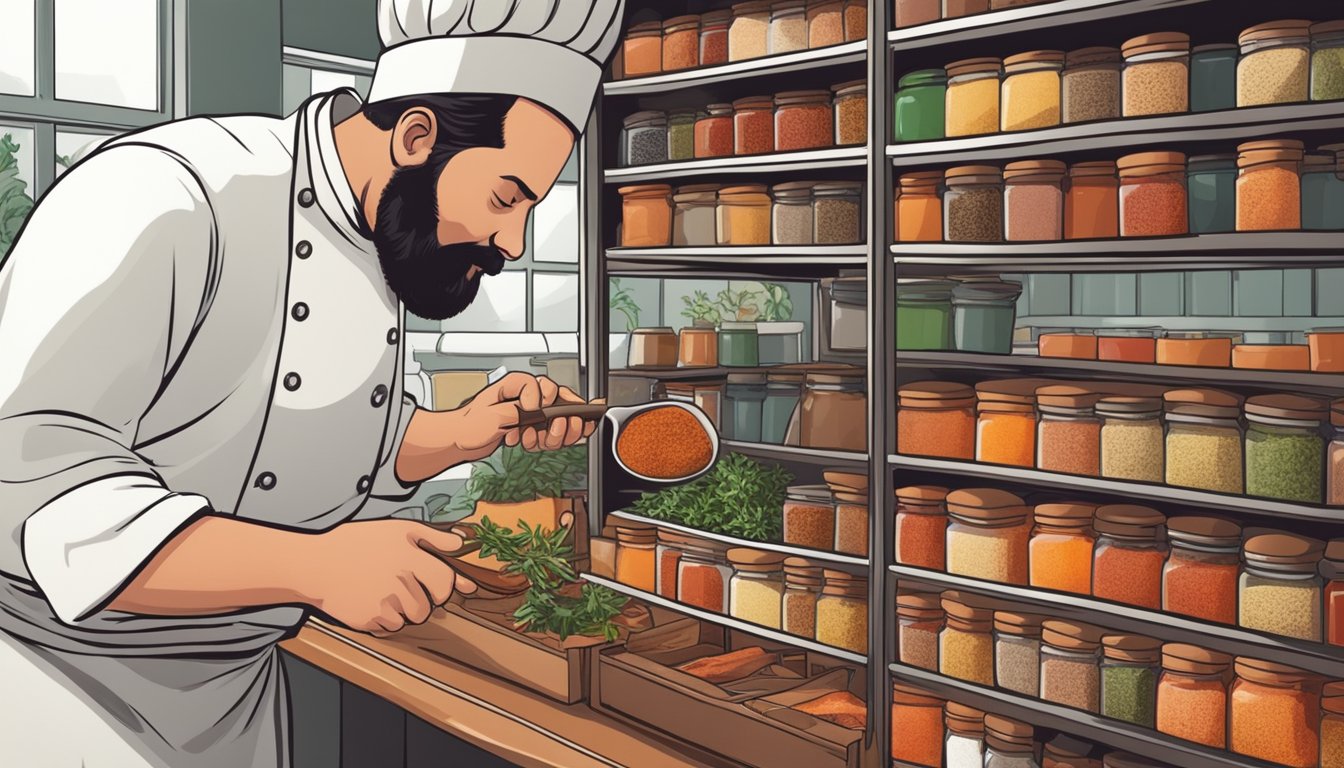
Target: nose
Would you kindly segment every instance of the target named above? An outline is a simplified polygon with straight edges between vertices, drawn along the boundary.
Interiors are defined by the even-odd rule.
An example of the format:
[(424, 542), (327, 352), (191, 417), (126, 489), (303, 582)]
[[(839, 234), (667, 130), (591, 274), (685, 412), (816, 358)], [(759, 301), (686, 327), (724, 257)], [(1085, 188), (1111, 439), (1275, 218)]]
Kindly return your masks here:
[(515, 261), (521, 258), (525, 251), (526, 243), (526, 216), (515, 217), (520, 223), (516, 224), (512, 222), (499, 230), (491, 239), (492, 245), (497, 248), (508, 261)]

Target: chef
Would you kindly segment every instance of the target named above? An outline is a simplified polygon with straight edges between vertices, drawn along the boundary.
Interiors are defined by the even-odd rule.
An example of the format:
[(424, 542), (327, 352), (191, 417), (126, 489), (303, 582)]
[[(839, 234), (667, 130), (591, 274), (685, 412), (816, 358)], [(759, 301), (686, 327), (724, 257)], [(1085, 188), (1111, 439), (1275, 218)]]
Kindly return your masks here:
[(276, 645), (314, 611), (354, 629), (384, 633), (423, 621), (455, 592), (475, 589), (424, 548), (455, 549), (458, 537), (412, 521), (387, 519), (428, 477), (511, 444), (542, 451), (574, 444), (593, 426), (564, 418), (535, 429), (516, 429), (518, 411), (580, 398), (546, 379), (512, 373), (456, 411), (428, 413), (402, 394), (403, 309), (433, 319), (455, 316), (508, 261), (522, 255), (528, 211), (550, 191), (589, 115), (601, 74), (620, 32), (624, 0), (381, 0), (377, 20), (384, 45), (366, 105), (350, 90), (316, 96), (287, 119), (247, 116), (187, 119), (111, 141), (64, 176), (35, 208), (0, 275), (0, 610), (0, 765), (32, 768), (287, 766), (287, 705)]

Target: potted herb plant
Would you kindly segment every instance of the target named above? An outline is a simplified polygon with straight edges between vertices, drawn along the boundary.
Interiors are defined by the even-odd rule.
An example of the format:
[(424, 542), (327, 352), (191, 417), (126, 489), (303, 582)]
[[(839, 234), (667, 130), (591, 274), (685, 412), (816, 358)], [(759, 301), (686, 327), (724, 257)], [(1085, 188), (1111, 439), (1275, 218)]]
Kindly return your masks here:
[(805, 330), (804, 323), (793, 320), (794, 306), (787, 287), (778, 283), (763, 283), (758, 297), (760, 308), (757, 326), (759, 338), (759, 355), (761, 365), (781, 365), (801, 362), (803, 358), (802, 337)]
[(18, 175), (17, 153), (21, 147), (13, 140), (12, 134), (7, 133), (0, 137), (0, 266), (3, 264), (20, 229), (34, 205), (33, 199), (26, 191), (27, 185)]

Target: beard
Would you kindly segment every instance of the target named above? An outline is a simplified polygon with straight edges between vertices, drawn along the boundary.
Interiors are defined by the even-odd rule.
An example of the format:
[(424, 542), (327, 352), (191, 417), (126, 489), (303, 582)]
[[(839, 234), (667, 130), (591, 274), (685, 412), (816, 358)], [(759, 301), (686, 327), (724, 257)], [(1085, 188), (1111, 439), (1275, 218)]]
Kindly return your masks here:
[(436, 191), (438, 177), (444, 165), (432, 159), (420, 167), (397, 169), (379, 202), (375, 230), (372, 235), (384, 277), (389, 287), (410, 312), (425, 319), (444, 320), (458, 315), (472, 303), (479, 289), (480, 277), (468, 277), (471, 266), (478, 267), (483, 275), (498, 275), (504, 267), (506, 257), (491, 245), (463, 244), (440, 245), (437, 232), (439, 220)]

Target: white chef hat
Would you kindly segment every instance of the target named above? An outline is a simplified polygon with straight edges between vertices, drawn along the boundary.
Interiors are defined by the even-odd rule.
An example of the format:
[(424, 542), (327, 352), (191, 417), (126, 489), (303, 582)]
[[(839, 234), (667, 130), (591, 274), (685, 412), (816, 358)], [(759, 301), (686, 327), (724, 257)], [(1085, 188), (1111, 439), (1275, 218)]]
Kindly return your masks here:
[(379, 0), (379, 30), (384, 48), (378, 60), (369, 96), (370, 102), (437, 93), (478, 93), (514, 95), (545, 105), (580, 131), (585, 126), (603, 71), (620, 35), (625, 0)]

